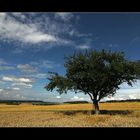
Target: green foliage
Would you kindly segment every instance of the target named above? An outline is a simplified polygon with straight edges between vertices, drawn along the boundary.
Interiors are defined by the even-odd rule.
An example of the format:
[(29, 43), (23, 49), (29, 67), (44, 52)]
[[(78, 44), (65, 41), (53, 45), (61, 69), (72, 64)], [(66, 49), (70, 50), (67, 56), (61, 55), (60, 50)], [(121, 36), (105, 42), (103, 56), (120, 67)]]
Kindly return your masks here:
[(128, 85), (132, 86), (133, 83), (139, 78), (140, 72), (140, 62), (133, 62), (125, 59), (124, 57), (124, 53), (122, 52), (113, 52), (104, 50), (100, 51), (95, 51), (89, 50), (91, 51), (87, 51), (84, 53), (74, 53), (74, 55), (66, 58), (65, 64), (64, 65), (66, 69), (66, 75), (64, 76), (60, 76), (59, 74), (55, 73), (51, 73), (51, 77), (49, 78), (50, 82), (45, 88), (52, 91), (55, 87), (57, 90), (61, 95), (64, 91), (65, 93), (69, 90), (74, 90), (77, 94), (77, 92), (81, 91), (90, 96), (93, 102), (97, 102), (103, 98), (109, 95), (114, 95), (119, 88), (119, 85), (123, 83), (123, 82), (127, 82)]
[(70, 91), (71, 83), (67, 78), (68, 77), (64, 77), (57, 74), (58, 73), (48, 72), (52, 75), (50, 76), (52, 77), (48, 78), (51, 82), (46, 86), (44, 87), (48, 90), (52, 90), (51, 91), (55, 88), (57, 88), (57, 91), (61, 94), (65, 92), (66, 93), (69, 89)]

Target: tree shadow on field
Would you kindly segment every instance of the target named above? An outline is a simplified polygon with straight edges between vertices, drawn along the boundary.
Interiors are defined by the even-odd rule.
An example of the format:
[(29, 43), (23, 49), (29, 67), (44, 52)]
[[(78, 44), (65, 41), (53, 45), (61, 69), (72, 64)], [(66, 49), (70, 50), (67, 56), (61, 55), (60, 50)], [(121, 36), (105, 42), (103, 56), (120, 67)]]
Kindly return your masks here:
[(75, 110), (77, 111), (63, 111), (62, 113), (65, 115), (74, 115), (78, 113), (85, 114), (91, 114), (91, 111), (89, 110), (77, 110), (79, 111)]
[[(103, 115), (127, 115), (132, 113), (135, 111), (125, 110), (100, 110), (100, 114)], [(89, 115), (91, 115), (91, 112), (93, 111), (89, 110), (77, 110), (79, 111), (75, 110), (77, 111), (60, 111), (60, 113), (63, 113), (65, 115), (74, 115), (78, 113)], [(94, 113), (93, 115), (95, 115)]]
[(102, 110), (101, 109), (100, 114), (105, 115), (127, 115), (133, 113), (135, 111), (125, 110)]

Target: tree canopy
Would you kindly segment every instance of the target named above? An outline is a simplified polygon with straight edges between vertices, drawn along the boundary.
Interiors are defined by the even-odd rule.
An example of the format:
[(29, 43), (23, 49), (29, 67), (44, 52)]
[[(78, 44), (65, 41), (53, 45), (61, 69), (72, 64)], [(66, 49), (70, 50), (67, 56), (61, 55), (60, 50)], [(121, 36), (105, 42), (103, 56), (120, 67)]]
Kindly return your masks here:
[(60, 94), (65, 93), (69, 90), (73, 90), (76, 94), (78, 92), (82, 92), (90, 96), (91, 100), (92, 100), (97, 114), (99, 112), (99, 108), (98, 103), (101, 99), (110, 95), (113, 96), (120, 87), (120, 85), (124, 82), (125, 82), (130, 86), (132, 86), (136, 81), (139, 77), (140, 71), (140, 61), (132, 61), (125, 59), (124, 53), (122, 52), (113, 52), (105, 50), (99, 51), (93, 50), (88, 51), (75, 53), (71, 56), (65, 58), (65, 63), (64, 65), (66, 69), (66, 74), (63, 76), (61, 76), (57, 73), (49, 73), (51, 74), (49, 78), (48, 78), (50, 82), (45, 86), (46, 89), (52, 91), (55, 87)]

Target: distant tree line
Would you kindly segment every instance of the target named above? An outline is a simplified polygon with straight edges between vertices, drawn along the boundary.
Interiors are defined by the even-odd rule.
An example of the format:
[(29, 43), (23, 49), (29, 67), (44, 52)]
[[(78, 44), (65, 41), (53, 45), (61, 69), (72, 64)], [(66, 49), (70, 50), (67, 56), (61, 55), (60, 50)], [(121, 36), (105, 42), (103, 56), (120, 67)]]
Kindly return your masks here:
[(128, 99), (124, 100), (115, 100), (105, 101), (108, 102), (140, 102), (140, 99)]
[(65, 102), (63, 103), (74, 104), (82, 104), (80, 103), (84, 104), (89, 103), (88, 101), (67, 101), (69, 102)]
[(46, 102), (42, 101), (30, 100), (0, 100), (0, 104), (4, 103), (8, 105), (19, 105), (23, 103), (29, 103), (33, 105), (55, 105), (60, 103), (54, 102)]

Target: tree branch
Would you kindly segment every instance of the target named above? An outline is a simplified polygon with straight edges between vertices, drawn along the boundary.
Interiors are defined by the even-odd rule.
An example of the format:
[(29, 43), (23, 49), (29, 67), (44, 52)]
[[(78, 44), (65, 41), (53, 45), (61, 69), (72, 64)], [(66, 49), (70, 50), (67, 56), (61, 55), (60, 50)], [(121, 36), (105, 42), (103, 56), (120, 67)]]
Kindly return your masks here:
[(90, 97), (93, 102), (93, 98), (91, 94), (89, 93), (87, 93)]

